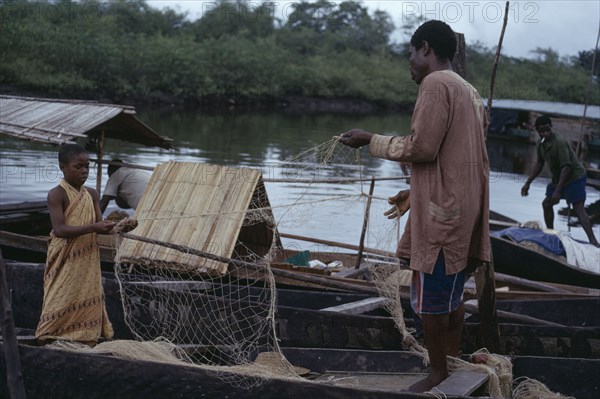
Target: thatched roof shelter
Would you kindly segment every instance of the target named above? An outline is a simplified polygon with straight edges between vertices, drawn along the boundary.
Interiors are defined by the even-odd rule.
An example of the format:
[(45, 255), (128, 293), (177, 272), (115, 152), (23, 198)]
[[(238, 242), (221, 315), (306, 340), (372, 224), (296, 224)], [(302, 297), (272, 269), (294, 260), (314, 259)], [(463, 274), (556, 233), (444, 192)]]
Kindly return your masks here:
[(123, 105), (105, 104), (79, 100), (65, 100), (23, 97), (0, 95), (0, 133), (16, 137), (21, 139), (56, 144), (60, 144), (82, 138), (95, 138), (103, 131), (106, 138), (111, 138), (169, 149), (172, 145), (171, 139), (160, 136), (140, 120), (136, 116), (135, 108)]
[[(103, 104), (95, 102), (79, 100), (67, 100), (0, 95), (0, 133), (21, 139), (58, 145), (75, 141), (79, 138), (86, 139), (86, 149), (96, 152), (98, 159), (98, 171), (102, 166), (103, 150), (106, 139), (111, 138), (142, 144), (148, 146), (168, 149), (172, 148), (172, 140), (159, 135), (137, 117), (134, 107), (114, 104)], [(97, 178), (97, 189), (100, 190), (101, 179)]]

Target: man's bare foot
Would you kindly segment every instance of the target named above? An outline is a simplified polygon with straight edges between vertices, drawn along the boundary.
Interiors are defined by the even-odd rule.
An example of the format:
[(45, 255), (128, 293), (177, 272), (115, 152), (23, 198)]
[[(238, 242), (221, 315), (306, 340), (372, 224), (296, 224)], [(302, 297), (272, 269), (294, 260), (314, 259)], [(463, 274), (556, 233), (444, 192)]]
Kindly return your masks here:
[(477, 364), (485, 364), (488, 362), (489, 358), (488, 354), (482, 353), (477, 354), (471, 355), (470, 359), (472, 363)]
[(445, 378), (440, 379), (434, 378), (430, 375), (423, 379), (418, 381), (410, 386), (409, 385), (408, 391), (416, 393), (421, 393), (429, 391), (442, 382)]

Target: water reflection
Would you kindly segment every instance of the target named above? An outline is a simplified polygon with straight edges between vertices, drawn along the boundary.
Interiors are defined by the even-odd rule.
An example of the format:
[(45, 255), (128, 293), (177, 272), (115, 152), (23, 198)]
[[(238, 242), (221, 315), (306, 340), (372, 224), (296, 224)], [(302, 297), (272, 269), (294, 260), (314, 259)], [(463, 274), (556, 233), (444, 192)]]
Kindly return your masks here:
[[(371, 158), (365, 148), (359, 152), (346, 148), (336, 152), (338, 158), (334, 166), (314, 167), (318, 160), (307, 157), (299, 157), (303, 163), (292, 164), (286, 161), (328, 141), (334, 136), (355, 127), (383, 134), (407, 134), (410, 130), (410, 116), (394, 114), (376, 115), (334, 115), (322, 114), (302, 115), (263, 112), (208, 114), (198, 110), (168, 109), (138, 109), (139, 117), (161, 135), (173, 138), (176, 148), (172, 150), (146, 147), (109, 139), (105, 148), (107, 158), (119, 158), (134, 163), (150, 166), (169, 160), (199, 162), (260, 169), (265, 179), (288, 179), (283, 183), (267, 183), (267, 191), (276, 216), (295, 214), (284, 226), (288, 232), (353, 243), (358, 242), (364, 209), (363, 197), (352, 196), (368, 191), (368, 182), (351, 184), (319, 184), (308, 188), (301, 180), (320, 178), (330, 178), (398, 176), (403, 175), (397, 163)], [(536, 219), (543, 220), (541, 205), (549, 175), (547, 171), (534, 182), (526, 199), (520, 197), (520, 188), (535, 162), (536, 154), (535, 145), (490, 139), (487, 144), (491, 167), (491, 208), (521, 221)], [(61, 176), (56, 158), (57, 147), (1, 137), (0, 148), (1, 203), (44, 200), (49, 189), (56, 185)], [(372, 225), (380, 224), (383, 229), (368, 236), (373, 247), (387, 234), (391, 247), (399, 230), (380, 215), (388, 208), (385, 198), (408, 186), (402, 180), (377, 181), (372, 212)], [(301, 212), (290, 212), (287, 205), (301, 200), (312, 204)], [(599, 199), (598, 191), (589, 188), (587, 204)], [(91, 169), (88, 185), (96, 187), (96, 171)], [(566, 230), (566, 218), (557, 217), (557, 227)], [(348, 200), (328, 203), (328, 197), (337, 198), (341, 195), (347, 196)], [(598, 166), (600, 155), (591, 153), (589, 161)], [(584, 234), (575, 229), (572, 234), (578, 238), (585, 238)], [(363, 166), (360, 171), (356, 166), (357, 157)], [(107, 178), (104, 168), (103, 181)]]

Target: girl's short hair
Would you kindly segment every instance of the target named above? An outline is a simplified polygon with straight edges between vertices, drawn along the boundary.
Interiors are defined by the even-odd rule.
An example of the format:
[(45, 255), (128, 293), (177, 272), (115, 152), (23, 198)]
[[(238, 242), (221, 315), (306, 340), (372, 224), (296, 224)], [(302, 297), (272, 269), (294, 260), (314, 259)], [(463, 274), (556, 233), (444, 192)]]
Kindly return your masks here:
[(88, 153), (84, 148), (79, 145), (75, 143), (65, 143), (60, 146), (58, 154), (58, 159), (60, 164), (66, 164), (75, 156), (83, 153), (88, 154)]

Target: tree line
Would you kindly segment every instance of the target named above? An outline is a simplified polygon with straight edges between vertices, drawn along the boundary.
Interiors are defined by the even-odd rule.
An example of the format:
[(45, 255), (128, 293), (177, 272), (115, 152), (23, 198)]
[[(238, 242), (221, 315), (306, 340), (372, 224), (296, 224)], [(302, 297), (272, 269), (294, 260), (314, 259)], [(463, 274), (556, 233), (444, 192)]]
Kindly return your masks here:
[[(242, 0), (208, 2), (200, 18), (192, 22), (185, 14), (171, 9), (159, 10), (152, 8), (143, 0), (118, 0), (107, 2), (92, 0), (62, 0), (54, 1), (0, 0), (0, 83), (3, 92), (40, 93), (51, 96), (103, 99), (115, 101), (146, 102), (276, 101), (292, 97), (312, 97), (324, 99), (351, 99), (371, 102), (382, 107), (406, 106), (414, 102), (417, 89), (410, 77), (405, 43), (392, 42), (391, 35), (396, 29), (389, 14), (382, 11), (369, 12), (361, 3), (353, 1), (334, 3), (323, 0), (291, 3), (285, 22), (275, 16), (275, 3)], [(554, 50), (537, 48), (533, 59), (501, 57), (496, 82), (495, 97), (584, 103), (587, 91), (591, 93), (590, 103), (600, 104), (597, 68), (594, 83), (589, 83), (593, 51), (581, 52), (575, 57), (561, 57)], [(467, 76), (485, 98), (489, 89), (490, 73), (495, 51), (467, 37)], [(406, 32), (417, 26), (403, 26)]]

